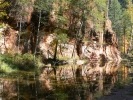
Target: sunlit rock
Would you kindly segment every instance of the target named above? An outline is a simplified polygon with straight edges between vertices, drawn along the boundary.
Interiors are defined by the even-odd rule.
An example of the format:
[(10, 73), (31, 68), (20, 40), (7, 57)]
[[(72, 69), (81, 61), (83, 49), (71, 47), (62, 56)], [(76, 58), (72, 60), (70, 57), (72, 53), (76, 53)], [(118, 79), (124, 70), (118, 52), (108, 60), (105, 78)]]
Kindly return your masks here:
[(53, 58), (53, 51), (54, 53), (52, 46), (51, 46), (54, 39), (55, 39), (55, 35), (54, 34), (50, 34), (50, 35), (43, 36), (39, 43), (39, 48), (42, 53), (44, 57), (44, 58), (48, 59), (49, 58)]
[(65, 57), (70, 58), (75, 57), (73, 58), (78, 58), (78, 57), (75, 46), (73, 45), (75, 44), (68, 44), (64, 43), (66, 44), (60, 44), (59, 48), (58, 46), (58, 52), (61, 48), (61, 55)]
[(17, 52), (17, 44), (16, 46), (17, 40), (17, 33), (19, 32), (12, 29), (7, 27), (6, 30), (5, 28), (0, 37), (0, 49), (2, 54), (4, 54), (6, 52), (14, 53)]
[(77, 60), (76, 63), (77, 65), (81, 65), (85, 63), (85, 61), (83, 60)]
[(0, 28), (0, 32), (3, 32), (4, 30), (4, 28)]

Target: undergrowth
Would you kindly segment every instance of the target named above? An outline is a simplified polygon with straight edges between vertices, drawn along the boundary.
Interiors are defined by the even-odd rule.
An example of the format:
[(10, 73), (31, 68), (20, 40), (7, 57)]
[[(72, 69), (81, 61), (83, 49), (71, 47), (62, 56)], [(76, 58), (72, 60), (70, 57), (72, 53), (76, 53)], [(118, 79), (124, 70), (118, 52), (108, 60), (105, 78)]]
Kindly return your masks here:
[(22, 54), (17, 54), (13, 55), (8, 53), (4, 54), (1, 54), (0, 57), (0, 71), (7, 72), (21, 70), (29, 71), (30, 70), (34, 70), (34, 69), (39, 67), (43, 65), (41, 57), (38, 56), (36, 59), (36, 61), (33, 60), (33, 55), (28, 53)]

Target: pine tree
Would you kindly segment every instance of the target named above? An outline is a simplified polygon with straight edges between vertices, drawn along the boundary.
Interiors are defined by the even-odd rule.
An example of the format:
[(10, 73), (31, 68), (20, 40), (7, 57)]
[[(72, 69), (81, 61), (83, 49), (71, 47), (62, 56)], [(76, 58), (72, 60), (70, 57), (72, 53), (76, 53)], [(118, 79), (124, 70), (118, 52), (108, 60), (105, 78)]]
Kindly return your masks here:
[(133, 39), (132, 41), (133, 35), (133, 7), (132, 0), (128, 0), (128, 3), (126, 11), (130, 18), (128, 21), (130, 21), (131, 25), (130, 23), (131, 28), (130, 26), (131, 29), (130, 30), (130, 51), (132, 48), (132, 43)]
[[(118, 33), (119, 33), (121, 25), (122, 11), (120, 3), (119, 4), (118, 0), (112, 0), (109, 8), (109, 18), (112, 22), (112, 27), (115, 32)], [(118, 35), (119, 34), (117, 34), (117, 35)]]
[[(120, 40), (123, 40), (123, 44), (122, 43), (123, 48), (123, 52), (126, 53), (127, 51), (125, 47), (126, 47), (126, 42), (124, 41), (130, 41), (130, 34), (132, 29), (131, 26), (131, 20), (130, 22), (131, 18), (130, 15), (125, 11), (124, 10), (123, 15), (121, 21), (121, 30), (122, 28), (121, 32), (118, 32), (123, 34), (121, 34), (122, 36), (120, 37), (124, 37)], [(121, 42), (122, 42), (122, 41), (118, 41)], [(131, 35), (131, 37), (132, 37), (132, 36)]]
[(106, 18), (108, 17), (107, 12), (108, 12), (107, 9), (107, 2), (108, 4), (107, 0), (95, 0), (93, 1), (94, 3), (94, 7), (92, 11), (91, 12), (92, 18), (93, 16), (93, 21), (95, 25), (95, 30), (98, 31), (103, 29), (103, 26), (102, 26), (105, 21)]
[(128, 1), (129, 0), (118, 0), (120, 3), (123, 10), (126, 9), (127, 9)]
[(41, 23), (43, 23), (42, 18), (43, 20), (42, 15), (43, 10), (45, 12), (51, 12), (49, 11), (53, 8), (52, 7), (53, 0), (47, 1), (49, 0), (39, 0), (37, 1), (36, 1), (34, 6), (35, 8), (35, 10), (38, 14), (39, 12), (38, 19), (38, 24), (37, 29), (36, 38), (35, 43), (36, 41), (34, 51), (34, 61), (35, 61), (37, 50), (39, 38), (40, 30)]
[(0, 0), (0, 20), (4, 19), (2, 18), (7, 18), (8, 16), (6, 12), (6, 7), (9, 7), (10, 6), (9, 3), (3, 0)]

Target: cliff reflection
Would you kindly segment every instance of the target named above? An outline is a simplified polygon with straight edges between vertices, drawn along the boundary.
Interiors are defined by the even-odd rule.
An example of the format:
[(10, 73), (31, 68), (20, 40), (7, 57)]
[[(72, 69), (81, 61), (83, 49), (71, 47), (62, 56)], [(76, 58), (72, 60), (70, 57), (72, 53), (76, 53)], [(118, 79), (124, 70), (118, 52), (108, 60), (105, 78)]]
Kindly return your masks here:
[[(20, 75), (13, 74), (16, 76), (11, 75), (10, 73), (9, 77), (7, 73), (6, 78), (4, 74), (0, 77), (0, 98), (2, 98), (2, 100), (20, 100), (18, 99), (27, 100), (93, 100), (101, 97), (102, 96), (110, 94), (111, 90), (114, 86), (121, 86), (121, 84), (126, 84), (126, 83), (128, 79), (128, 73), (131, 72), (131, 68), (127, 67), (124, 65), (121, 66), (119, 63), (112, 62), (104, 63), (97, 63), (91, 62), (84, 65), (80, 65), (80, 66), (74, 64), (57, 67), (56, 66), (52, 67), (45, 67), (39, 70), (38, 69), (38, 73), (33, 72), (31, 73), (22, 73), (24, 74), (18, 73)], [(14, 80), (13, 76), (14, 77), (16, 78)]]
[[(81, 66), (71, 65), (64, 66), (62, 67), (56, 68), (56, 70), (51, 68), (44, 68), (41, 75), (40, 76), (40, 83), (45, 83), (42, 88), (47, 88), (48, 90), (52, 90), (53, 92), (52, 96), (48, 97), (52, 100), (52, 99), (55, 100), (60, 98), (61, 96), (56, 97), (56, 99), (54, 99), (55, 94), (53, 93), (56, 93), (60, 91), (63, 91), (60, 93), (64, 93), (61, 95), (65, 95), (66, 99), (64, 100), (92, 100), (92, 99), (97, 97), (97, 98), (101, 96), (106, 95), (109, 93), (110, 93), (111, 88), (114, 87), (114, 83), (118, 80), (118, 69), (120, 66), (120, 64), (118, 63), (113, 62), (103, 63), (96, 63), (92, 62)], [(48, 79), (47, 77), (47, 82), (44, 79), (48, 76), (50, 77)], [(50, 79), (54, 78), (55, 79), (55, 83), (52, 82), (54, 81)], [(49, 82), (49, 87), (46, 83), (48, 82)]]

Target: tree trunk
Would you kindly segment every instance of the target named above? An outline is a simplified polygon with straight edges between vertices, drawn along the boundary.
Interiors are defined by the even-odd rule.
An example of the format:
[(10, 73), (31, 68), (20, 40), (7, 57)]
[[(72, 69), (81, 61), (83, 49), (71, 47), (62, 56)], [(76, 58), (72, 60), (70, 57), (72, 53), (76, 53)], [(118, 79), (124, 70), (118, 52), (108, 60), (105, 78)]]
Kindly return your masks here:
[(36, 42), (34, 52), (34, 62), (36, 57), (36, 53), (38, 42), (40, 29), (41, 17), (41, 10), (39, 13), (39, 19), (37, 32), (36, 37)]
[(133, 30), (133, 26), (131, 26), (131, 34), (130, 41), (130, 45), (129, 50), (133, 49), (132, 48), (132, 42)]
[(56, 45), (54, 54), (54, 58), (52, 59), (56, 60), (57, 50), (58, 44), (58, 40), (56, 40)]
[(124, 33), (124, 53), (125, 55), (126, 51), (125, 48), (126, 50), (125, 45), (126, 45), (125, 42), (125, 26), (123, 31)]
[(19, 29), (18, 38), (18, 52), (19, 54), (20, 44), (20, 37), (22, 29), (22, 24), (21, 26), (22, 20), (22, 15), (21, 17), (19, 25)]
[(107, 8), (106, 19), (108, 19), (108, 15), (109, 5), (109, 0), (107, 0)]

